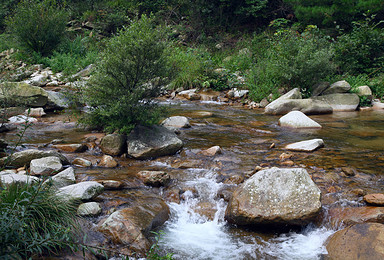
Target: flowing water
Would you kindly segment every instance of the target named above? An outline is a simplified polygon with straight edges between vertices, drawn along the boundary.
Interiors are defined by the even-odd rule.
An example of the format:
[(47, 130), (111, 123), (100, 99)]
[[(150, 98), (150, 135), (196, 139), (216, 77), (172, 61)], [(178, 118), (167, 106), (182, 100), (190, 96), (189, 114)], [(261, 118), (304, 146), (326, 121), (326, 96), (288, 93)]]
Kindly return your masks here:
[[(161, 249), (174, 254), (174, 259), (320, 259), (326, 251), (323, 245), (327, 238), (340, 227), (329, 218), (327, 213), (330, 208), (362, 205), (362, 198), (351, 191), (361, 189), (368, 193), (381, 192), (384, 181), (381, 169), (384, 163), (384, 111), (336, 113), (329, 115), (310, 116), (324, 127), (319, 130), (296, 130), (281, 128), (278, 124), (278, 117), (264, 115), (261, 110), (252, 110), (215, 103), (174, 102), (170, 110), (173, 115), (186, 115), (192, 124), (191, 128), (181, 130), (180, 137), (185, 144), (183, 150), (179, 154), (150, 161), (138, 161), (123, 158), (119, 159), (120, 167), (115, 169), (102, 169), (95, 167), (91, 169), (76, 168), (78, 180), (110, 179), (123, 181), (126, 186), (135, 190), (147, 189), (136, 179), (135, 173), (141, 170), (165, 170), (176, 180), (171, 188), (182, 192), (181, 200), (171, 200), (167, 190), (153, 188), (153, 191), (164, 196), (171, 210), (171, 217), (160, 229), (164, 231), (161, 242)], [(264, 167), (305, 167), (322, 192), (323, 211), (318, 221), (300, 230), (271, 230), (241, 229), (227, 224), (224, 220), (226, 197), (258, 164)], [(44, 120), (27, 131), (27, 147), (41, 146), (55, 139), (60, 138), (69, 143), (77, 143), (82, 141), (86, 133), (76, 129), (71, 121), (64, 115), (44, 118)], [(290, 153), (284, 150), (284, 146), (290, 143), (315, 138), (323, 138), (326, 147), (312, 153)], [(113, 206), (130, 200), (129, 189), (121, 191), (105, 191), (99, 200), (110, 201), (102, 205), (106, 212)], [(218, 144), (223, 150), (222, 154), (211, 157), (202, 156), (197, 152)], [(94, 162), (100, 157), (100, 152), (96, 148), (80, 155)], [(353, 167), (358, 173), (354, 176), (347, 176), (342, 173), (341, 167)], [(292, 158), (281, 160), (280, 155), (284, 153), (292, 154)], [(2, 136), (10, 141), (15, 135), (11, 133)], [(79, 155), (67, 154), (71, 158)], [(58, 116), (61, 122), (57, 122)]]

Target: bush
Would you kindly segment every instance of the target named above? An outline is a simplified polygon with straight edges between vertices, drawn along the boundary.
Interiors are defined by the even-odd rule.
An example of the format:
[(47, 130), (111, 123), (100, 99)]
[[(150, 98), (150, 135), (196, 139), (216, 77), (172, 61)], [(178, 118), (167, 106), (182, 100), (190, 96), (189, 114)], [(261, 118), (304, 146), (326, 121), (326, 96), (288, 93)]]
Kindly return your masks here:
[(342, 73), (356, 74), (365, 73), (373, 75), (383, 71), (384, 61), (384, 30), (377, 27), (378, 24), (372, 24), (372, 18), (368, 18), (361, 22), (356, 22), (351, 33), (342, 35), (338, 38), (335, 50), (335, 60), (338, 64)]
[(41, 183), (26, 184), (14, 183), (5, 188), (1, 188), (0, 197), (0, 259), (28, 259), (33, 256), (45, 254), (56, 253), (61, 249), (69, 246), (74, 248), (76, 223), (74, 219), (76, 212), (76, 207), (67, 201), (64, 201), (56, 196), (54, 192)]
[(23, 0), (17, 7), (15, 13), (6, 22), (8, 30), (16, 37), (21, 46), (25, 48), (29, 51), (33, 51), (39, 53), (44, 56), (49, 55), (56, 48), (63, 38), (67, 21), (67, 14), (56, 5), (54, 1), (46, 0), (39, 1), (27, 0)]
[(185, 89), (189, 89), (198, 87), (202, 87), (203, 83), (207, 78), (207, 74), (210, 74), (213, 69), (211, 56), (208, 51), (202, 48), (182, 48), (175, 46), (171, 46), (167, 51), (169, 52), (168, 59), (168, 64), (171, 68), (171, 72), (173, 73), (173, 79), (171, 83), (171, 88), (176, 89), (180, 87)]
[(152, 23), (152, 19), (142, 15), (142, 18), (133, 22), (130, 26), (120, 31), (117, 36), (113, 37), (107, 44), (104, 52), (101, 56), (101, 61), (96, 68), (95, 74), (90, 80), (88, 85), (84, 90), (84, 100), (90, 107), (90, 112), (83, 118), (82, 122), (96, 128), (101, 128), (110, 132), (117, 130), (123, 133), (128, 133), (135, 125), (139, 124), (150, 125), (158, 122), (160, 112), (157, 105), (153, 102), (153, 98), (159, 95), (161, 88), (159, 84), (149, 84), (157, 77), (163, 77), (166, 73), (166, 64), (164, 54), (165, 46), (165, 42), (161, 40), (163, 35), (161, 30), (156, 30)]
[(331, 60), (333, 56), (333, 51), (332, 46), (326, 38), (321, 36), (314, 25), (301, 34), (291, 30), (285, 30), (279, 31), (272, 36), (266, 35), (256, 36), (253, 42), (253, 49), (255, 54), (256, 62), (255, 66), (250, 71), (248, 78), (248, 83), (250, 90), (250, 95), (253, 100), (259, 101), (270, 93), (277, 94), (280, 87), (287, 91), (293, 88), (298, 88), (307, 95), (309, 95), (311, 87), (326, 77), (335, 73), (335, 67)]

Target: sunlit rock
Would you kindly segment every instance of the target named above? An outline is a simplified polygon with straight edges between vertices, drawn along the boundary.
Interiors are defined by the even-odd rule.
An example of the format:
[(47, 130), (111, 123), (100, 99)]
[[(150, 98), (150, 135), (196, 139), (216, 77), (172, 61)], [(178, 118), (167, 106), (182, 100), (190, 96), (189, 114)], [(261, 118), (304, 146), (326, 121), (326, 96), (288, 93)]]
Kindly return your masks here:
[(229, 222), (239, 225), (260, 225), (264, 224), (299, 225), (304, 225), (310, 223), (317, 215), (321, 209), (321, 203), (320, 201), (321, 193), (319, 189), (314, 183), (305, 169), (299, 168), (275, 168), (262, 170), (256, 173), (237, 188), (232, 197), (226, 210), (225, 217)]
[(45, 183), (49, 183), (53, 186), (57, 188), (59, 188), (67, 186), (75, 183), (75, 176), (74, 169), (71, 167), (70, 167), (66, 169), (53, 176), (49, 179), (45, 181)]
[(384, 206), (384, 194), (380, 193), (375, 193), (377, 194), (369, 194), (365, 195), (363, 199), (364, 199), (365, 202), (372, 205), (383, 206)]
[(363, 260), (384, 259), (384, 225), (376, 223), (365, 223), (361, 224), (356, 224), (339, 231), (332, 235), (328, 241), (326, 247), (329, 259), (336, 260)]
[(89, 200), (94, 198), (101, 194), (103, 192), (104, 188), (100, 183), (93, 181), (86, 181), (60, 188), (57, 193), (60, 196), (66, 199), (75, 200)]
[(326, 103), (332, 107), (333, 111), (355, 111), (357, 108), (359, 104), (360, 100), (357, 94), (351, 93), (337, 93), (335, 94), (329, 94), (316, 97), (313, 97), (313, 99), (321, 101)]
[(285, 149), (293, 151), (297, 151), (310, 152), (314, 151), (324, 146), (324, 141), (321, 139), (310, 139), (312, 140), (307, 140), (290, 144), (285, 147)]
[(99, 203), (95, 202), (86, 202), (88, 203), (84, 203), (80, 204), (77, 210), (77, 215), (82, 216), (95, 216), (99, 215), (102, 211), (102, 210)]
[(99, 231), (103, 233), (115, 243), (125, 245), (138, 252), (144, 252), (148, 250), (150, 246), (147, 236), (151, 230), (165, 223), (169, 216), (170, 211), (164, 200), (155, 195), (141, 194), (136, 194), (135, 200), (129, 208), (121, 209), (111, 214), (99, 227)]
[(330, 87), (326, 89), (322, 92), (322, 95), (334, 94), (341, 93), (346, 93), (350, 91), (351, 87), (349, 83), (344, 80), (340, 81), (338, 81), (330, 85)]
[(189, 122), (188, 118), (187, 118), (183, 116), (173, 116), (164, 120), (161, 124), (162, 125), (167, 128), (171, 130), (175, 129), (176, 128), (188, 128), (191, 126)]
[(282, 127), (301, 128), (321, 128), (321, 125), (316, 122), (307, 116), (303, 113), (299, 111), (292, 111), (285, 115), (279, 119), (279, 123)]
[(267, 114), (282, 115), (287, 113), (291, 111), (300, 111), (306, 114), (328, 114), (333, 112), (333, 108), (328, 104), (322, 101), (310, 99), (282, 99), (275, 103), (274, 102), (278, 100), (276, 100), (270, 104), (265, 108), (265, 113)]
[(35, 149), (29, 149), (23, 151), (17, 152), (12, 154), (9, 159), (5, 158), (1, 158), (0, 163), (1, 164), (5, 164), (3, 163), (7, 160), (9, 165), (16, 167), (21, 167), (30, 164), (31, 160), (46, 157), (53, 156), (58, 157), (63, 165), (68, 164), (69, 164), (69, 162), (67, 158), (63, 155), (62, 154), (55, 151), (43, 151)]
[(6, 174), (0, 175), (0, 183), (2, 186), (6, 186), (11, 184), (14, 183), (31, 183), (36, 182), (40, 180), (39, 178), (34, 176), (24, 175), (13, 173), (9, 174)]
[(103, 155), (99, 163), (98, 162), (98, 166), (103, 167), (109, 168), (113, 168), (117, 166), (118, 164), (117, 162), (112, 156), (108, 155)]
[(62, 165), (61, 161), (58, 157), (52, 156), (48, 157), (46, 157), (38, 159), (31, 160), (30, 165), (30, 171), (31, 175), (37, 175), (50, 176), (54, 174), (56, 174), (62, 169)]

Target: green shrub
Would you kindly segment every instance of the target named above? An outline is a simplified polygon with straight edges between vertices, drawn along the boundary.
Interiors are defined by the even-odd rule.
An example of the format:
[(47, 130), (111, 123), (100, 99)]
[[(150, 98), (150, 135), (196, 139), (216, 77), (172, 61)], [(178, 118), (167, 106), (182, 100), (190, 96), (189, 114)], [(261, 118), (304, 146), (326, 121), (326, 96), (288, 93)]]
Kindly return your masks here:
[(256, 36), (253, 42), (253, 48), (256, 61), (255, 65), (250, 71), (248, 77), (248, 83), (250, 90), (250, 95), (253, 100), (259, 101), (270, 93), (277, 94), (277, 90), (280, 88), (287, 90), (294, 88), (298, 88), (307, 95), (309, 95), (311, 87), (326, 77), (335, 73), (335, 67), (331, 60), (333, 56), (333, 49), (327, 38), (320, 35), (316, 27), (312, 26), (307, 29), (304, 33), (300, 34), (295, 31), (289, 30), (285, 30), (279, 31), (272, 36), (268, 35)]
[(213, 68), (211, 56), (209, 52), (203, 48), (182, 48), (175, 46), (171, 46), (168, 50), (168, 65), (171, 69), (173, 75), (173, 79), (171, 83), (171, 88), (176, 89), (180, 87), (185, 89), (189, 89), (198, 87), (202, 87), (203, 83), (208, 79), (207, 75), (212, 73)]
[(378, 28), (376, 24), (372, 24), (372, 18), (367, 18), (365, 21), (354, 23), (353, 29), (351, 33), (342, 35), (337, 39), (337, 43), (335, 49), (335, 60), (343, 73), (356, 74), (365, 73), (373, 75), (383, 71), (384, 61), (384, 29)]
[(100, 57), (101, 61), (96, 68), (95, 74), (90, 80), (88, 85), (84, 90), (84, 100), (90, 107), (90, 112), (83, 118), (82, 122), (93, 127), (101, 128), (107, 131), (112, 131), (119, 130), (120, 132), (127, 133), (137, 124), (152, 124), (157, 123), (160, 115), (157, 105), (153, 102), (153, 98), (159, 95), (162, 87), (158, 84), (148, 84), (157, 77), (162, 77), (166, 75), (165, 42), (161, 40), (163, 36), (161, 30), (155, 29), (152, 23), (152, 19), (142, 15), (142, 18), (133, 22), (130, 26), (122, 30), (107, 43), (104, 53)]
[(371, 79), (370, 83), (368, 84), (372, 91), (375, 97), (380, 98), (378, 99), (383, 99), (384, 95), (384, 73), (382, 73), (375, 76), (375, 77)]
[(6, 23), (9, 30), (17, 39), (21, 46), (25, 48), (29, 51), (33, 51), (45, 56), (51, 53), (58, 45), (64, 36), (67, 19), (67, 14), (55, 4), (55, 1), (45, 0), (39, 1), (27, 0), (23, 0), (17, 7), (13, 16), (8, 19)]
[(56, 196), (54, 192), (41, 183), (25, 184), (15, 183), (1, 189), (0, 196), (0, 259), (29, 259), (29, 257), (45, 254), (57, 253), (61, 249), (69, 246), (73, 248), (75, 244), (75, 238), (76, 222), (74, 218), (76, 211), (76, 207), (68, 201), (64, 201)]

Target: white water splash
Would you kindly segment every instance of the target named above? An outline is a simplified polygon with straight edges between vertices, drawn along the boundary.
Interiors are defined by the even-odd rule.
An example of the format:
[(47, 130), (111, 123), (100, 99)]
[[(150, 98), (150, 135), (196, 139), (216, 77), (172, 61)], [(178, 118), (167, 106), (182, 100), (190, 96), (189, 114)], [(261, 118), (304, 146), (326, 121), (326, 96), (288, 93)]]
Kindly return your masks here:
[(317, 228), (313, 227), (309, 227), (301, 233), (291, 233), (282, 235), (276, 238), (272, 239), (268, 242), (266, 247), (263, 251), (268, 255), (276, 257), (276, 259), (297, 260), (311, 260), (320, 259), (321, 254), (327, 254), (326, 247), (325, 249), (324, 243), (328, 237), (336, 231), (327, 229), (325, 227)]
[[(319, 259), (321, 254), (327, 254), (326, 250), (323, 245), (324, 241), (335, 231), (322, 228), (310, 227), (300, 233), (290, 233), (265, 241), (256, 235), (238, 236), (230, 232), (224, 220), (224, 216), (226, 205), (225, 201), (216, 199), (216, 194), (223, 184), (216, 182), (215, 173), (211, 171), (202, 172), (202, 169), (189, 169), (188, 171), (195, 174), (196, 179), (191, 181), (187, 181), (186, 185), (192, 187), (197, 190), (198, 196), (196, 198), (190, 190), (184, 193), (184, 200), (180, 204), (170, 203), (171, 213), (171, 218), (167, 223), (164, 229), (165, 233), (162, 239), (161, 246), (165, 251), (174, 253), (174, 259), (218, 260), (227, 259), (247, 259), (310, 260)], [(216, 210), (213, 220), (201, 215), (194, 211), (200, 201), (208, 201)]]

